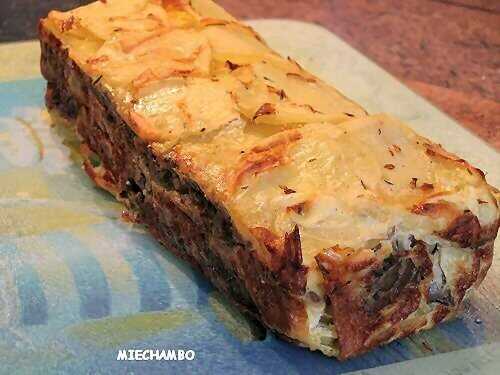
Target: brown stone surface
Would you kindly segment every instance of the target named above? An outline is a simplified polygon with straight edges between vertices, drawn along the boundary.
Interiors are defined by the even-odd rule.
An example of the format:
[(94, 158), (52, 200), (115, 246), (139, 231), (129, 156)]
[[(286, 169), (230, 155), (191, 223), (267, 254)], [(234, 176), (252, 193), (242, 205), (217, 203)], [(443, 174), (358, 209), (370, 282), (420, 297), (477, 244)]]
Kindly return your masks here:
[(318, 23), (332, 31), (418, 92), (496, 148), (500, 151), (500, 1), (496, 0), (286, 0), (218, 0), (220, 4), (239, 18), (289, 18)]

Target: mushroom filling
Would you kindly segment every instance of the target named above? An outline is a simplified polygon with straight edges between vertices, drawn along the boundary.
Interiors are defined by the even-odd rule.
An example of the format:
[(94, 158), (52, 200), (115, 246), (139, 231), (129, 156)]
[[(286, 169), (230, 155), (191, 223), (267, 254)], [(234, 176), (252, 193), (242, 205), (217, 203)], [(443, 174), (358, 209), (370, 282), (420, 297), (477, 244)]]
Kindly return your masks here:
[[(374, 314), (395, 302), (402, 291), (410, 285), (418, 286), (429, 272), (425, 271), (421, 261), (421, 257), (428, 258), (432, 262), (431, 279), (429, 286), (428, 303), (436, 303), (447, 306), (453, 306), (455, 302), (448, 284), (446, 275), (441, 265), (442, 249), (438, 239), (431, 236), (427, 242), (417, 239), (413, 234), (393, 228), (386, 239), (376, 239), (367, 242), (372, 244), (377, 242), (372, 248), (378, 250), (389, 247), (390, 253), (382, 262), (380, 266), (371, 271), (371, 281), (364, 286), (365, 295), (363, 297), (365, 311), (370, 314)], [(325, 302), (326, 297), (323, 291), (314, 291), (309, 290), (305, 298), (311, 336), (316, 340), (315, 344), (322, 352), (329, 352), (338, 350), (338, 338), (333, 317), (326, 312), (329, 301)], [(417, 255), (419, 250), (421, 254)]]

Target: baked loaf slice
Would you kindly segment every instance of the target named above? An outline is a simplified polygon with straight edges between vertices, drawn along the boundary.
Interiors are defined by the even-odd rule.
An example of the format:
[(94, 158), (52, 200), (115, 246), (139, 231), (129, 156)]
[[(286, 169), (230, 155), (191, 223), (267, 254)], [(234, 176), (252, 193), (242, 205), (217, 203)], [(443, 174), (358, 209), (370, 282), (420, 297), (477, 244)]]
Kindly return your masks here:
[(48, 80), (46, 98), (48, 108), (73, 121), (87, 159), (84, 169), (97, 184), (113, 193), (166, 248), (198, 267), (218, 289), (266, 326), (298, 344), (345, 360), (376, 346), (430, 327), (454, 315), (468, 290), (482, 281), (492, 261), (493, 245), (499, 226), (499, 206), (482, 172), (414, 132), (398, 120), (386, 115), (368, 115), (362, 108), (288, 58), (279, 56), (252, 30), (209, 1), (106, 0), (63, 13), (54, 11), (40, 22), (43, 76)]

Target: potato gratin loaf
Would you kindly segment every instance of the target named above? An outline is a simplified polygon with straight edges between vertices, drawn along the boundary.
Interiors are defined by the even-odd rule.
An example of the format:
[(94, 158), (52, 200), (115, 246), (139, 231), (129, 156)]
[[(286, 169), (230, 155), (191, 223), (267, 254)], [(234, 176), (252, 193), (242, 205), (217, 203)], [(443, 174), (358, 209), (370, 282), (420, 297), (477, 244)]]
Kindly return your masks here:
[(199, 268), (216, 286), (243, 309), (272, 330), (298, 344), (345, 360), (373, 347), (430, 327), (453, 316), (470, 287), (481, 283), (492, 261), (494, 240), (499, 226), (499, 210), (494, 190), (486, 182), (483, 173), (388, 115), (368, 115), (364, 109), (289, 59), (276, 54), (250, 27), (240, 23), (210, 0), (106, 0), (65, 12), (52, 11), (40, 24), (43, 75), (48, 80), (46, 98), (48, 108), (73, 121), (82, 142), (86, 171), (96, 184), (116, 195), (138, 222), (145, 223), (154, 236), (170, 250)]

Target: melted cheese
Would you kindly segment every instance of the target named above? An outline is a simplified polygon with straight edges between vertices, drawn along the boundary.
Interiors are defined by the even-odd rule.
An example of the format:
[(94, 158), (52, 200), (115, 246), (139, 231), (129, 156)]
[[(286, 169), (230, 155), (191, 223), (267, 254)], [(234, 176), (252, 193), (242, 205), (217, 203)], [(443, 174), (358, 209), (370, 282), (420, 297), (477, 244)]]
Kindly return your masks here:
[[(51, 12), (43, 24), (68, 46), (70, 55), (86, 73), (100, 81), (115, 97), (121, 113), (138, 135), (148, 141), (165, 143), (164, 147), (171, 147), (184, 139), (189, 139), (198, 131), (208, 132), (231, 124), (241, 117), (263, 128), (255, 132), (276, 132), (286, 128), (313, 122), (339, 123), (351, 116), (365, 116), (365, 110), (344, 97), (333, 88), (303, 70), (292, 60), (282, 58), (269, 48), (251, 28), (238, 22), (210, 1), (182, 1), (132, 0), (134, 1), (112, 0), (105, 2), (98, 2), (67, 12)], [(259, 110), (272, 104), (275, 109), (273, 113), (259, 114)]]
[[(336, 245), (360, 248), (371, 240), (384, 237), (392, 226), (418, 227), (423, 233), (441, 230), (449, 223), (446, 219), (413, 214), (411, 208), (424, 202), (449, 202), (461, 209), (470, 209), (485, 226), (499, 218), (495, 200), (483, 179), (464, 165), (448, 159), (431, 157), (427, 151), (430, 141), (422, 138), (395, 119), (385, 116), (367, 116), (363, 109), (303, 69), (291, 59), (284, 59), (271, 50), (251, 28), (239, 23), (212, 2), (203, 0), (193, 2), (142, 0), (110, 0), (91, 4), (66, 13), (52, 12), (43, 23), (67, 45), (72, 56), (88, 74), (99, 77), (119, 102), (119, 109), (137, 135), (154, 144), (157, 152), (177, 159), (181, 170), (199, 183), (209, 197), (226, 207), (241, 233), (248, 236), (259, 249), (263, 246), (250, 233), (252, 228), (264, 227), (281, 238), (297, 224), (300, 228), (304, 264), (315, 268), (314, 257), (321, 250)], [(293, 190), (292, 194), (284, 194), (283, 186)], [(476, 204), (479, 198), (489, 204)]]
[[(397, 120), (384, 115), (378, 115), (334, 125), (310, 124), (298, 129), (278, 133), (270, 137), (248, 136), (242, 128), (228, 139), (228, 133), (224, 132), (206, 141), (191, 142), (179, 145), (176, 152), (190, 157), (190, 171), (208, 192), (213, 192), (217, 199), (225, 202), (232, 216), (243, 231), (247, 228), (264, 227), (281, 237), (298, 223), (300, 230), (304, 264), (315, 267), (314, 257), (324, 249), (337, 245), (344, 247), (361, 248), (374, 239), (384, 239), (393, 226), (421, 231), (421, 236), (445, 229), (450, 220), (414, 214), (411, 209), (419, 204), (434, 202), (450, 202), (464, 209), (476, 207), (467, 205), (473, 197), (490, 196), (489, 188), (479, 174), (470, 174), (465, 167), (444, 164), (427, 154), (427, 140), (419, 136)], [(249, 168), (245, 160), (262, 167), (261, 159), (249, 156), (262, 149), (266, 150), (264, 160), (274, 160), (276, 153), (269, 154), (269, 144), (276, 150), (281, 161), (262, 168)], [(483, 205), (477, 212), (487, 223), (492, 223), (498, 216), (496, 205)], [(294, 140), (284, 135), (297, 131), (300, 136)], [(290, 189), (293, 193), (285, 193), (283, 187)], [(216, 170), (217, 174), (204, 172)], [(250, 172), (241, 174), (242, 169)]]
[[(363, 108), (346, 98), (334, 88), (305, 71), (293, 60), (283, 58), (270, 49), (252, 29), (240, 23), (209, 0), (107, 0), (66, 12), (51, 12), (42, 24), (59, 38), (82, 70), (99, 81), (113, 95), (120, 113), (137, 135), (151, 144), (158, 156), (169, 157), (177, 162), (179, 170), (198, 183), (209, 198), (227, 210), (241, 235), (253, 243), (263, 262), (270, 257), (261, 238), (255, 236), (254, 228), (264, 228), (282, 240), (296, 225), (300, 228), (303, 262), (309, 268), (307, 289), (323, 297), (322, 277), (317, 268), (315, 255), (335, 245), (357, 249), (370, 248), (374, 241), (387, 240), (389, 231), (396, 227), (402, 232), (412, 233), (419, 239), (435, 239), (434, 234), (449, 226), (451, 212), (442, 212), (435, 215), (421, 215), (414, 208), (427, 203), (440, 204), (458, 211), (469, 210), (478, 216), (481, 225), (492, 225), (499, 217), (496, 199), (481, 174), (465, 163), (439, 150), (438, 146), (419, 136), (396, 119), (384, 115), (368, 116)], [(450, 248), (443, 252), (443, 270), (448, 278), (453, 276), (455, 260), (463, 256), (463, 251)], [(308, 305), (310, 332), (323, 332), (318, 325), (324, 305)], [(321, 347), (319, 333), (302, 339), (314, 347)]]

